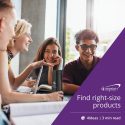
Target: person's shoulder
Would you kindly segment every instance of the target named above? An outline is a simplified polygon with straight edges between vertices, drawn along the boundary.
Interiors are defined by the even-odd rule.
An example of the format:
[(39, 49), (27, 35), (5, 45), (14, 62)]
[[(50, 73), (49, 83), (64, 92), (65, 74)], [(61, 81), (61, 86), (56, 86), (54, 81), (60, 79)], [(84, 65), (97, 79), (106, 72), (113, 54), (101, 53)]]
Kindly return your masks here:
[(101, 59), (101, 57), (94, 56), (95, 62), (98, 63)]
[(74, 72), (76, 71), (77, 64), (77, 60), (74, 60), (70, 62), (65, 65), (64, 68), (63, 73), (66, 74), (70, 74), (70, 75)]
[(95, 56), (96, 59), (99, 60), (102, 58), (100, 57)]
[(78, 61), (79, 60), (74, 60), (70, 62), (65, 65), (65, 67), (73, 67), (77, 65)]
[(77, 64), (78, 60), (74, 60), (72, 61), (71, 61), (65, 65), (73, 65)]

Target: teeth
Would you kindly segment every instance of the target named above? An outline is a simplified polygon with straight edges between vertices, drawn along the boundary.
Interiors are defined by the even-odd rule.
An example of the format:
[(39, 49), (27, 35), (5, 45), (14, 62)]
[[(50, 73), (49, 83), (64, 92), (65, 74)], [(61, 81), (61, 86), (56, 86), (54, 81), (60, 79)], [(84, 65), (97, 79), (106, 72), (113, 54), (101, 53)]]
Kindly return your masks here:
[(84, 56), (90, 57), (92, 55), (86, 55)]
[(25, 44), (28, 45), (29, 45), (29, 43)]

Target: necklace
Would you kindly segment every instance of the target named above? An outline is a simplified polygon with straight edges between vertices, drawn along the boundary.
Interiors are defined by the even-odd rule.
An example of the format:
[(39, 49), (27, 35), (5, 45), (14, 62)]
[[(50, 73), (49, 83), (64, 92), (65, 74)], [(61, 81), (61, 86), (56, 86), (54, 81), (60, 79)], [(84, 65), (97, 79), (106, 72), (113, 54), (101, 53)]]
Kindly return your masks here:
[(8, 63), (9, 65), (11, 61), (14, 56), (12, 52), (9, 50), (7, 50), (8, 58)]

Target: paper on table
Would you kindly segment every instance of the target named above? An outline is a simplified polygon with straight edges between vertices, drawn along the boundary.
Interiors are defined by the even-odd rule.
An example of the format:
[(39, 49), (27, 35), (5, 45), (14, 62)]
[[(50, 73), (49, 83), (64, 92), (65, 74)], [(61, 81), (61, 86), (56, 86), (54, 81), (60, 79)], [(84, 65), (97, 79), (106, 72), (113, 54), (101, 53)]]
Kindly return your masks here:
[(38, 90), (42, 89), (40, 90), (52, 90), (52, 86), (43, 84), (39, 86), (38, 89)]
[(32, 89), (26, 86), (21, 86), (16, 90), (19, 92), (26, 93), (30, 93)]
[(55, 114), (51, 114), (39, 115), (29, 116), (25, 116), (23, 117), (24, 116), (18, 117), (14, 117), (13, 120), (16, 125), (51, 125), (58, 115), (59, 113)]

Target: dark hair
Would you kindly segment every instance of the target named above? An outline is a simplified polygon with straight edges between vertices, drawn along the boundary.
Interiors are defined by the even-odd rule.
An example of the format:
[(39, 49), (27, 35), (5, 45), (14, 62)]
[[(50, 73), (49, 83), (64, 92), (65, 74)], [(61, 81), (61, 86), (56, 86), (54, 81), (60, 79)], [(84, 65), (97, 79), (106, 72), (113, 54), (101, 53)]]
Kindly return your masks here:
[[(44, 59), (44, 54), (47, 46), (49, 45), (56, 44), (54, 45), (58, 46), (58, 53), (61, 57), (62, 55), (61, 48), (59, 42), (57, 41), (58, 40), (52, 37), (47, 38), (49, 39), (44, 40), (38, 50), (35, 58), (33, 62), (39, 61)], [(39, 68), (34, 71), (38, 74), (39, 70)], [(59, 66), (55, 66), (54, 69), (55, 69)]]
[(34, 60), (35, 63), (35, 61), (39, 61), (43, 59), (44, 59), (44, 54), (47, 46), (49, 45), (56, 44), (54, 45), (58, 46), (58, 53), (61, 57), (62, 55), (61, 48), (59, 42), (57, 41), (58, 40), (52, 37), (49, 37), (49, 38), (42, 42), (42, 43), (37, 52), (36, 56)]
[(0, 0), (0, 11), (4, 10), (5, 9), (13, 9), (14, 7), (11, 1), (12, 0)]
[(93, 31), (89, 29), (84, 29), (86, 30), (79, 31), (78, 34), (77, 32), (75, 36), (76, 44), (79, 44), (80, 42), (80, 40), (95, 40), (97, 44), (99, 41), (99, 39), (96, 33)]

